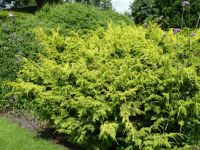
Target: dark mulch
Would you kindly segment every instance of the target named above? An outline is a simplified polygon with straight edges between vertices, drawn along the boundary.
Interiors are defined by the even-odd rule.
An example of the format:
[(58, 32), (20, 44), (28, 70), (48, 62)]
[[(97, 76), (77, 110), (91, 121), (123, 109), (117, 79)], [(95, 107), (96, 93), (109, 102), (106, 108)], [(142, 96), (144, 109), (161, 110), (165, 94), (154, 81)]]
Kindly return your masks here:
[(67, 141), (68, 140), (64, 137), (65, 136), (54, 131), (56, 130), (51, 128), (46, 128), (44, 129), (43, 130), (39, 132), (39, 137), (45, 139), (52, 141), (54, 141), (54, 143), (62, 145), (68, 148), (70, 148), (70, 150), (81, 150), (81, 148), (76, 146), (76, 145), (73, 144)]

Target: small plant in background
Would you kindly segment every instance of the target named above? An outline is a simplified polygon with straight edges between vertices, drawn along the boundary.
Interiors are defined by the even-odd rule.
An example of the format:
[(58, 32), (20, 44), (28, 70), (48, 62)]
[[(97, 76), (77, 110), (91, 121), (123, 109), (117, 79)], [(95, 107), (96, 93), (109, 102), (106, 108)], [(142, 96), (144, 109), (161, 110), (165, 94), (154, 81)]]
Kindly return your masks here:
[[(176, 0), (170, 1), (150, 0), (151, 1), (143, 0), (134, 0), (130, 7), (131, 9), (131, 15), (136, 24), (142, 24), (146, 21), (151, 20), (155, 21), (160, 24), (163, 29), (168, 30), (169, 28), (173, 28), (177, 27), (181, 28), (181, 23), (182, 21), (182, 26), (186, 27), (190, 27), (193, 28), (198, 27), (196, 23), (200, 15), (200, 0), (190, 0), (192, 1), (186, 0)], [(184, 10), (184, 18), (185, 20), (183, 22), (182, 16), (183, 18), (183, 8)]]
[[(191, 59), (198, 60), (194, 58), (197, 57), (199, 57), (199, 50), (194, 50), (192, 44), (192, 40), (195, 38), (193, 37), (198, 35), (195, 33), (197, 28), (198, 28), (199, 24), (199, 18), (198, 18), (195, 29), (191, 29), (191, 13), (190, 15), (191, 9), (191, 2), (189, 0), (186, 0), (182, 1), (182, 13), (181, 22), (181, 26), (180, 30), (179, 28), (174, 28), (174, 32), (175, 34), (179, 32), (181, 33), (179, 34), (184, 34), (188, 37), (187, 41), (188, 40), (187, 48), (184, 52), (184, 58), (186, 57), (189, 59), (186, 59), (186, 63), (185, 63), (186, 65), (191, 64), (187, 61), (190, 60), (190, 61), (193, 60)], [(189, 26), (184, 26), (184, 24), (187, 25)], [(198, 54), (195, 56), (194, 55), (194, 54)], [(197, 61), (196, 65), (199, 62)], [(192, 55), (190, 54), (193, 53)], [(186, 14), (187, 13), (189, 14)]]

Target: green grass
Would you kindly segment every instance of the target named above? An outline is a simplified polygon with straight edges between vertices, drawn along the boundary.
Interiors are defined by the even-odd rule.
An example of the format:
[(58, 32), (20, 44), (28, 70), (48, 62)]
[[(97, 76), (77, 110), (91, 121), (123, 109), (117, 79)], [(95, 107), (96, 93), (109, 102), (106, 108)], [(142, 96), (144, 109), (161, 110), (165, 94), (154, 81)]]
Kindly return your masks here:
[(58, 145), (52, 144), (51, 142), (38, 138), (37, 135), (34, 134), (29, 132), (22, 128), (21, 128), (14, 124), (10, 123), (7, 119), (3, 118), (0, 118), (0, 150), (65, 150), (67, 149), (63, 147)]

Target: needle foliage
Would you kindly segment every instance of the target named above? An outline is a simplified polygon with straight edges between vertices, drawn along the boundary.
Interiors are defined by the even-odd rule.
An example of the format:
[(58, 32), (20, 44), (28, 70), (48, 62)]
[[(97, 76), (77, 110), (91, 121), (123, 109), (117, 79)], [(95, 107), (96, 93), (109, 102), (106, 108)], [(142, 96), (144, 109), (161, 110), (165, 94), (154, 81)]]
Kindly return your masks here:
[[(148, 28), (124, 25), (118, 26), (109, 25), (108, 29), (101, 28), (82, 36), (73, 31), (67, 36), (60, 35), (58, 31), (54, 31), (46, 33), (43, 29), (39, 28), (35, 31), (43, 50), (38, 54), (36, 59), (32, 59), (23, 57), (21, 61), (22, 65), (15, 82), (10, 82), (7, 84), (14, 89), (9, 95), (14, 96), (16, 100), (28, 100), (29, 103), (34, 103), (35, 111), (52, 126), (56, 128), (58, 132), (65, 134), (67, 139), (87, 149), (108, 149), (113, 148), (130, 150), (135, 149), (153, 150), (158, 149), (177, 149), (181, 148), (188, 149), (187, 145), (193, 145), (199, 139), (200, 125), (200, 79), (198, 69), (198, 65), (194, 64), (199, 60), (194, 56), (190, 55), (188, 48), (188, 38), (182, 34), (178, 34), (174, 35), (172, 31), (164, 32), (158, 27), (154, 25)], [(191, 38), (191, 45), (190, 50), (197, 51), (200, 38), (200, 30), (197, 30), (197, 35)]]

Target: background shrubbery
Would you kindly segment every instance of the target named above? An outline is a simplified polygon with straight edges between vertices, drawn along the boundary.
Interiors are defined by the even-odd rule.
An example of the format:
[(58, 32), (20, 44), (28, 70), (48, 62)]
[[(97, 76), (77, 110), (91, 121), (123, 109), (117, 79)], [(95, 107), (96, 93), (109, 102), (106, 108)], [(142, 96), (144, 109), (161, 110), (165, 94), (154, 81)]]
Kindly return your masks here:
[(181, 34), (174, 35), (172, 31), (165, 32), (153, 24), (147, 29), (139, 27), (125, 25), (119, 26), (111, 26), (107, 29), (99, 29), (82, 36), (73, 32), (66, 37), (61, 35), (56, 31), (46, 33), (41, 29), (36, 30), (37, 36), (43, 48), (41, 52), (37, 55), (37, 59), (32, 59), (22, 58), (23, 67), (19, 70), (17, 81), (8, 83), (13, 89), (13, 95), (17, 99), (25, 99), (35, 104), (36, 112), (60, 132), (65, 134), (68, 140), (88, 149), (107, 149), (111, 148), (130, 149), (174, 149), (186, 146), (188, 144), (195, 144), (199, 140), (200, 124), (200, 84), (200, 80), (197, 67), (193, 62), (193, 57), (183, 57), (188, 50), (197, 50), (200, 38), (200, 30), (196, 31), (197, 35), (190, 38), (191, 42), (188, 46), (188, 37)]
[[(24, 55), (24, 52), (27, 52), (31, 53), (31, 46), (35, 43), (31, 43), (31, 39), (34, 39), (30, 36), (28, 29), (29, 28), (24, 28), (25, 25), (21, 22), (26, 19), (33, 16), (26, 14), (19, 13), (9, 12), (11, 13), (1, 11), (0, 14), (0, 59), (0, 106), (4, 105), (8, 105), (9, 101), (4, 101), (4, 94), (9, 90), (5, 87), (4, 82), (7, 80), (11, 80), (15, 79), (16, 71), (17, 73), (18, 63), (18, 59), (16, 56), (17, 54), (22, 55)], [(9, 17), (10, 14), (14, 15), (14, 17)]]
[[(124, 23), (129, 24), (133, 24), (131, 19), (126, 16), (120, 14), (112, 11), (110, 10), (105, 11), (86, 5), (82, 5), (77, 3), (73, 4), (68, 3), (64, 5), (56, 5), (58, 6), (52, 8), (48, 5), (42, 9), (39, 13), (35, 14), (38, 21), (38, 25), (40, 25), (46, 27), (54, 27), (54, 28), (59, 25), (60, 29), (64, 32), (68, 29), (77, 30), (86, 30), (90, 29), (95, 30), (99, 27), (107, 27), (108, 22), (112, 22), (114, 24), (122, 24)], [(39, 20), (43, 20), (40, 23)]]

